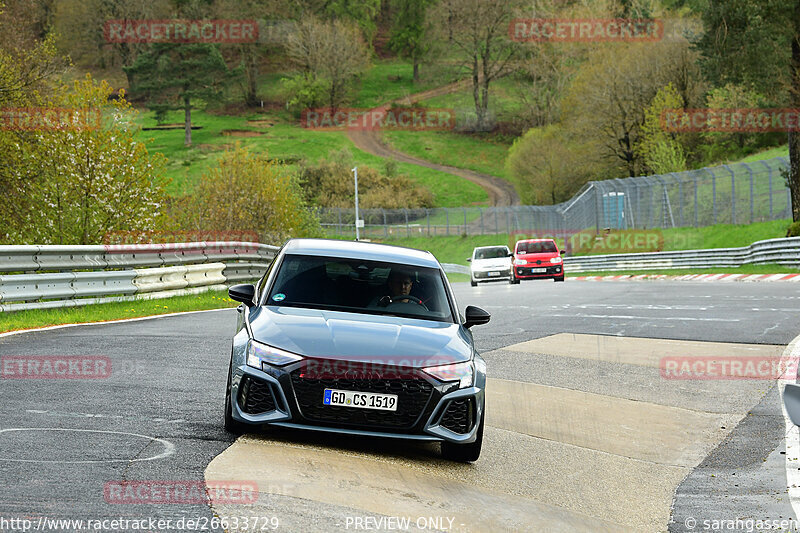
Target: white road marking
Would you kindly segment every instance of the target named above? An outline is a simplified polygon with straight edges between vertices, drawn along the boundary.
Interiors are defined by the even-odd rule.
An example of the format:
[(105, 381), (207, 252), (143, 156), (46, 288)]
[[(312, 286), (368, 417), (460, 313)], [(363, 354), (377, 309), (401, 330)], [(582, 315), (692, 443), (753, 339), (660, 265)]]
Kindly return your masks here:
[(655, 320), (659, 321), (663, 320), (684, 321), (722, 322), (740, 322), (740, 319), (705, 318), (693, 317), (674, 317), (652, 316), (617, 315), (605, 315), (583, 314), (551, 314), (547, 313), (546, 317), (591, 318), (627, 319), (638, 320)]
[(139, 434), (124, 432), (66, 428), (10, 428), (6, 429), (0, 429), (0, 434), (10, 432), (55, 431), (93, 433), (121, 435), (137, 437), (151, 441), (158, 442), (163, 445), (165, 451), (155, 456), (142, 458), (122, 459), (92, 460), (80, 460), (70, 461), (48, 460), (10, 459), (4, 457), (0, 457), (0, 461), (25, 463), (72, 464), (122, 463), (139, 462), (158, 460), (171, 456), (175, 453), (175, 448), (174, 444), (167, 440)]
[(25, 413), (44, 415), (53, 417), (76, 418), (93, 418), (104, 419), (129, 420), (172, 423), (178, 423), (187, 422), (187, 420), (181, 418), (177, 419), (169, 420), (165, 418), (157, 417), (153, 418), (149, 417), (134, 417), (119, 415), (113, 415), (98, 413), (66, 412), (30, 409)]

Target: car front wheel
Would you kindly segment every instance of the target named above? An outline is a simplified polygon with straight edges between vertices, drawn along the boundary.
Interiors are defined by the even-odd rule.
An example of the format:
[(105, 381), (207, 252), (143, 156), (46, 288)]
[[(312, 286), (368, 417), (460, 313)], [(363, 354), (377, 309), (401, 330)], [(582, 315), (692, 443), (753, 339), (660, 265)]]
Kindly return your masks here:
[(441, 452), (444, 459), (457, 462), (471, 462), (476, 461), (479, 457), (481, 452), (483, 435), (485, 412), (485, 407), (484, 407), (475, 441), (467, 444), (460, 444), (444, 441), (441, 444)]
[(470, 282), (472, 287), (475, 287), (479, 284), (476, 281), (472, 280)]
[(235, 435), (240, 435), (246, 431), (246, 426), (240, 422), (233, 419), (232, 414), (231, 387), (231, 368), (229, 365), (229, 371), (227, 381), (225, 403), (224, 426), (226, 431)]

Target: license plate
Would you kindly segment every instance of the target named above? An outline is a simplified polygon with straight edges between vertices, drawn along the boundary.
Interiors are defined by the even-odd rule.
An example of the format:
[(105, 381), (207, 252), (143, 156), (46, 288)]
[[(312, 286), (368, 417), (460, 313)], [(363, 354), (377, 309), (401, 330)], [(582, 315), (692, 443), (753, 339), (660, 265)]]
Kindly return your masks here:
[(500, 276), (500, 272), (496, 271), (491, 271), (493, 272), (488, 272), (488, 276), (491, 277), (496, 277)]
[(545, 268), (532, 268), (531, 271), (533, 273), (546, 273), (547, 269)]
[(340, 406), (391, 411), (397, 411), (397, 395), (330, 389), (325, 389), (323, 397), (323, 405)]

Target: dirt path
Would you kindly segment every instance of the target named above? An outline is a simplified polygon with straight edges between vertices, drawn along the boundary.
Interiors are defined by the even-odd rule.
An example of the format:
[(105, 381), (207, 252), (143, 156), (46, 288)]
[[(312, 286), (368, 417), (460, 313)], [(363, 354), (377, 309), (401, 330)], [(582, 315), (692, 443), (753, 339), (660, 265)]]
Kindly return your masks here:
[[(379, 131), (371, 130), (349, 130), (348, 135), (352, 142), (360, 149), (374, 155), (441, 171), (466, 179), (481, 186), (488, 194), (491, 205), (496, 206), (519, 205), (520, 200), (512, 184), (498, 177), (469, 170), (433, 163), (396, 150), (383, 143)], [(455, 92), (469, 85), (469, 80), (464, 80), (405, 97), (391, 102), (407, 105), (438, 96)], [(378, 109), (387, 108), (392, 104), (388, 103)]]

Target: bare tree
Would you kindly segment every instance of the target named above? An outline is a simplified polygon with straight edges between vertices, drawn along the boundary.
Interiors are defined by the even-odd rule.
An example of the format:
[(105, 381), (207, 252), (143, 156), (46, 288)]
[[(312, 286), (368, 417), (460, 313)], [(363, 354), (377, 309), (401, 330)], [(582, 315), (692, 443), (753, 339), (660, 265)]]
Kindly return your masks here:
[(438, 38), (457, 59), (462, 70), (471, 76), (474, 102), (477, 119), (477, 130), (489, 130), (489, 111), (490, 85), (493, 81), (515, 69), (521, 47), (510, 39), (508, 29), (517, 7), (515, 1), (481, 0), (442, 0), (431, 12), (434, 22), (433, 26), (439, 28), (440, 34)]
[[(109, 43), (103, 30), (109, 21), (118, 20), (164, 19), (173, 16), (169, 2), (165, 0), (59, 0), (56, 6), (55, 29), (59, 36), (59, 46), (77, 61), (101, 68), (128, 66), (132, 65), (139, 53), (149, 48), (147, 43), (120, 42)], [(127, 79), (129, 87), (132, 82), (130, 75)]]
[(296, 31), (289, 36), (287, 46), (287, 54), (313, 81), (324, 85), (327, 96), (327, 104), (333, 109), (338, 108), (345, 101), (352, 86), (369, 66), (369, 52), (359, 32), (354, 26), (339, 20), (324, 22), (312, 18), (299, 22), (296, 26)]

